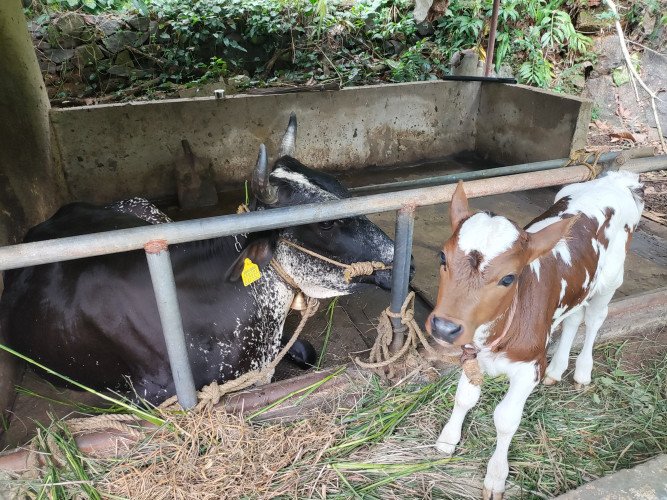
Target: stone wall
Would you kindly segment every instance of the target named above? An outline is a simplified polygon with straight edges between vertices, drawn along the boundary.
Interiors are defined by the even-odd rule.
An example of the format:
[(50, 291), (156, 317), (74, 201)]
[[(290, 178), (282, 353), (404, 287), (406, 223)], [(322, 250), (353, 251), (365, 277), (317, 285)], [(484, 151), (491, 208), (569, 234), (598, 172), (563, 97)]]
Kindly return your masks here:
[(38, 59), (51, 99), (57, 99), (68, 94), (84, 95), (98, 89), (107, 93), (127, 86), (137, 80), (150, 79), (156, 75), (161, 47), (155, 43), (158, 27), (158, 22), (139, 15), (118, 16), (114, 15), (86, 15), (75, 11), (41, 16), (28, 22), (28, 26), (32, 35)]

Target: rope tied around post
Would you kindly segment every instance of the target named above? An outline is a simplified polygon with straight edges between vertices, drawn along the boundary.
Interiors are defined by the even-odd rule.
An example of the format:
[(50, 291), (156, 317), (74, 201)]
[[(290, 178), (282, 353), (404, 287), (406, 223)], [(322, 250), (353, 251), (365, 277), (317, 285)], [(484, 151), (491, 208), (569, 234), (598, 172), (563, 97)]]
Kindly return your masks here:
[[(594, 180), (603, 170), (602, 166), (598, 164), (602, 152), (598, 151), (590, 152), (584, 149), (571, 152), (568, 161), (563, 167), (567, 167), (577, 165), (582, 165), (589, 169), (589, 177), (586, 181)], [(588, 159), (592, 154), (594, 157), (593, 162), (589, 164)]]
[[(358, 357), (354, 358), (355, 363), (362, 368), (379, 370), (380, 374), (385, 374), (383, 368), (388, 368), (387, 378), (394, 378), (395, 372), (391, 365), (395, 363), (411, 350), (415, 350), (420, 344), (430, 353), (435, 353), (414, 319), (414, 304), (415, 296), (414, 292), (410, 292), (406, 298), (399, 313), (392, 313), (389, 308), (384, 310), (378, 318), (377, 335), (375, 342), (370, 351), (368, 361), (363, 361)], [(395, 353), (391, 354), (390, 347), (393, 337), (393, 329), (391, 323), (391, 318), (400, 318), (402, 324), (406, 326), (408, 330), (406, 339), (402, 347)]]
[[(381, 376), (393, 379), (396, 374), (392, 366), (409, 353), (415, 358), (420, 360), (419, 366), (428, 365), (428, 361), (417, 350), (420, 346), (428, 353), (429, 357), (437, 358), (453, 364), (460, 364), (470, 381), (476, 385), (480, 385), (484, 379), (476, 357), (477, 351), (474, 347), (466, 346), (462, 347), (461, 351), (444, 354), (437, 352), (430, 344), (414, 317), (414, 306), (415, 294), (412, 290), (406, 298), (399, 313), (393, 313), (387, 307), (378, 318), (377, 335), (375, 342), (370, 351), (368, 361), (362, 361), (358, 356), (354, 360), (359, 367), (374, 370)], [(395, 353), (391, 353), (390, 347), (393, 337), (393, 329), (391, 323), (391, 318), (400, 318), (402, 324), (406, 326), (408, 330), (404, 345)]]

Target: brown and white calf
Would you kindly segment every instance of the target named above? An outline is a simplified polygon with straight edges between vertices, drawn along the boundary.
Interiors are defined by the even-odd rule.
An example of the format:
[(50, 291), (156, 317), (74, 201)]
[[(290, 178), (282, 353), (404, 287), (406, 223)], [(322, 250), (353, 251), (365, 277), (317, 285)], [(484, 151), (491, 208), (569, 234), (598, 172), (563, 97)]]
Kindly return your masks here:
[[(572, 341), (582, 320), (586, 323), (585, 343), (577, 359), (574, 380), (582, 386), (591, 383), (592, 347), (597, 333), (607, 314), (609, 303), (616, 289), (622, 284), (626, 252), (643, 210), (642, 187), (636, 174), (617, 172), (589, 182), (570, 185), (560, 190), (553, 206), (523, 229), (504, 217), (484, 212), (470, 213), (462, 182), (457, 188), (450, 207), (453, 235), (445, 242), (441, 255), (439, 291), (436, 305), (425, 326), (438, 342), (475, 348), (482, 373), (493, 376), (504, 374), (509, 378), (509, 390), (493, 412), (498, 444), (489, 462), (484, 483), (484, 498), (502, 498), (509, 469), (507, 455), (511, 439), (519, 425), (525, 401), (541, 379), (547, 384), (560, 380), (567, 366)], [(442, 453), (451, 454), (459, 441), (464, 417), (480, 398), (480, 388), (462, 374), (458, 384), (453, 412), (435, 445)], [(562, 335), (554, 357), (547, 368), (547, 346), (551, 333), (562, 323)]]

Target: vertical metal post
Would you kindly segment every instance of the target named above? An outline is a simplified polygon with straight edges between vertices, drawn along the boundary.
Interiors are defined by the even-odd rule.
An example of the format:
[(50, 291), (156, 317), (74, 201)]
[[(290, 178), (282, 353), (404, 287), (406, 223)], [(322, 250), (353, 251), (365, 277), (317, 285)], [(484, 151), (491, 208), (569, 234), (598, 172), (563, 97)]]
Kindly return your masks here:
[(486, 53), (486, 60), (485, 65), (484, 76), (490, 76), (493, 63), (495, 44), (500, 0), (494, 0), (492, 13), (492, 17), (487, 48)]
[(161, 323), (166, 344), (169, 361), (179, 403), (185, 410), (194, 407), (197, 402), (196, 390), (188, 357), (180, 312), (177, 298), (175, 282), (167, 242), (163, 240), (155, 240), (145, 244), (145, 250)]
[[(394, 256), (392, 272), (392, 284), (390, 310), (393, 313), (399, 313), (407, 295), (409, 285), (415, 210), (415, 206), (405, 206), (397, 212), (394, 246)], [(393, 338), (390, 349), (395, 352), (403, 346), (407, 327), (401, 323), (400, 318), (391, 318), (393, 330)]]

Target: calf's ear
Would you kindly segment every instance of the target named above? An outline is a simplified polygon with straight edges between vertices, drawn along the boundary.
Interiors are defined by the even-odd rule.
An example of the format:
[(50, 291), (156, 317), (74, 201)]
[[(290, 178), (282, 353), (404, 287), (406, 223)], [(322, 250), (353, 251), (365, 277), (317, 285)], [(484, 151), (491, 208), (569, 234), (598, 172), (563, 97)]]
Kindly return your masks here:
[(460, 223), (469, 216), (469, 210), (468, 201), (464, 191), (463, 182), (459, 181), (451, 200), (450, 207), (450, 215), (452, 231), (456, 231)]
[(572, 217), (558, 221), (549, 225), (535, 233), (529, 233), (528, 248), (528, 258), (527, 262), (529, 263), (553, 249), (560, 240), (567, 237), (571, 227), (577, 219), (577, 217)]
[(259, 237), (261, 238), (252, 239), (241, 252), (239, 256), (229, 268), (225, 276), (225, 280), (233, 282), (240, 280), (244, 265), (245, 259), (248, 258), (262, 269), (268, 265), (272, 258), (275, 247), (275, 243), (270, 237)]

